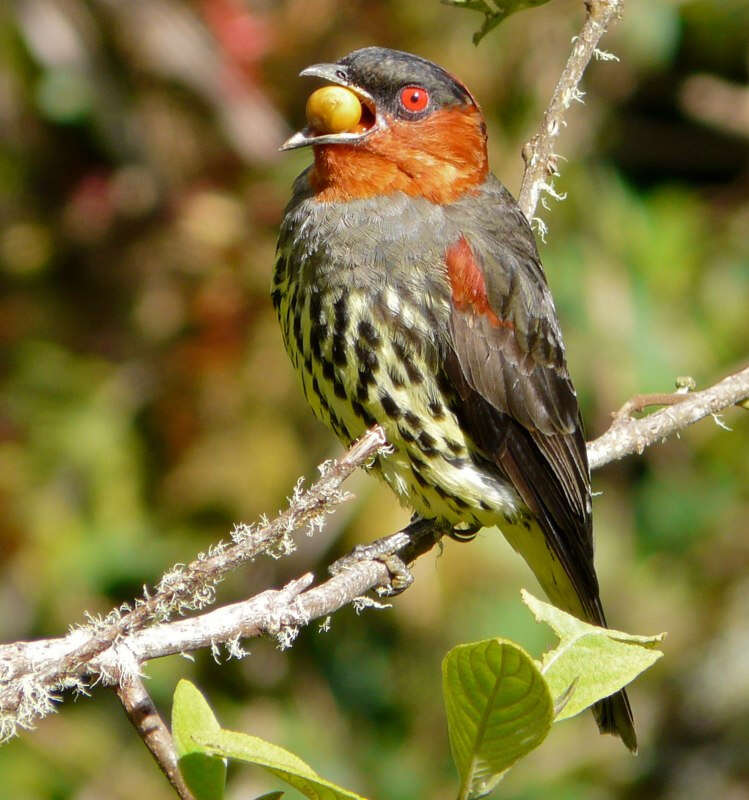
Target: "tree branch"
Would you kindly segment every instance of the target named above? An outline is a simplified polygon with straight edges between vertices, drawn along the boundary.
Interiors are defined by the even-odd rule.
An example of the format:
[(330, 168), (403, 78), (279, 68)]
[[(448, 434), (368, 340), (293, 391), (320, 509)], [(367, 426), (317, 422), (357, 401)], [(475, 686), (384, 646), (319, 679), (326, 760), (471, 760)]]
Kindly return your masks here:
[[(35, 720), (52, 712), (57, 691), (67, 689), (83, 692), (92, 677), (107, 684), (120, 683), (129, 671), (116, 669), (104, 655), (146, 626), (167, 620), (174, 615), (201, 609), (215, 602), (215, 586), (226, 573), (262, 553), (281, 554), (293, 551), (292, 532), (307, 526), (310, 533), (322, 529), (326, 516), (351, 496), (339, 489), (345, 478), (385, 447), (384, 432), (378, 428), (370, 430), (340, 459), (327, 462), (318, 467), (322, 477), (305, 492), (301, 480), (296, 485), (287, 510), (271, 521), (262, 518), (258, 525), (239, 525), (232, 532), (233, 544), (219, 543), (187, 565), (176, 565), (162, 576), (155, 590), (138, 599), (130, 606), (125, 605), (113, 610), (103, 619), (89, 618), (89, 624), (76, 628), (63, 638), (0, 645), (0, 741), (14, 735), (18, 727), (32, 727)], [(96, 666), (98, 656), (103, 656), (100, 665)]]
[[(341, 560), (342, 565), (332, 577), (313, 587), (314, 577), (308, 572), (278, 590), (267, 590), (247, 600), (180, 620), (160, 623), (158, 605), (149, 619), (139, 616), (137, 626), (122, 623), (134, 612), (128, 611), (119, 622), (78, 628), (62, 638), (0, 645), (0, 734), (4, 739), (54, 710), (55, 692), (71, 688), (83, 693), (92, 682), (123, 687), (139, 680), (140, 665), (153, 658), (225, 644), (230, 655), (238, 657), (244, 654), (239, 640), (271, 633), (283, 648), (290, 645), (300, 627), (331, 614), (350, 602), (360, 607), (377, 603), (364, 596), (371, 590), (389, 586), (390, 576), (384, 557), (393, 553), (409, 563), (439, 541), (443, 533), (423, 519), (377, 542), (379, 555), (371, 558), (371, 548)], [(587, 446), (592, 470), (623, 456), (641, 451), (709, 415), (714, 415), (749, 398), (749, 366), (705, 390), (685, 396), (683, 402), (640, 419), (616, 420), (607, 432)], [(286, 512), (260, 526), (257, 532), (280, 531), (289, 536), (293, 520), (297, 526), (308, 524), (311, 514), (329, 513), (345, 496), (338, 490), (344, 477), (383, 447), (384, 436), (380, 428), (369, 431), (338, 461), (321, 466), (323, 477), (306, 492), (296, 491)], [(279, 537), (263, 536), (263, 543), (252, 548), (253, 554), (272, 551)], [(201, 571), (212, 558), (199, 558), (185, 569)], [(225, 549), (217, 562), (223, 570), (232, 547)], [(169, 572), (158, 585), (167, 585)]]
[[(613, 57), (598, 50), (597, 45), (613, 21), (620, 16), (624, 0), (585, 0), (586, 18), (580, 33), (574, 38), (572, 50), (555, 88), (538, 130), (522, 149), (525, 167), (517, 202), (529, 221), (533, 221), (542, 191), (556, 198), (560, 197), (554, 189), (550, 178), (558, 175), (557, 158), (553, 151), (554, 142), (565, 123), (565, 114), (574, 100), (582, 101), (583, 95), (578, 86), (593, 55), (604, 59)], [(545, 226), (540, 219), (535, 218), (543, 235)]]

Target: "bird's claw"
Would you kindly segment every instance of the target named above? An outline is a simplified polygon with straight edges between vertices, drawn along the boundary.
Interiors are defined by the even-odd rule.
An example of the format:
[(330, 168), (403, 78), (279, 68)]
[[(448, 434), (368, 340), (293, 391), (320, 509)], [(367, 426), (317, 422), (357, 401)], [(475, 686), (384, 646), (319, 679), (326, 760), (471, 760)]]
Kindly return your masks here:
[(369, 545), (357, 545), (350, 553), (334, 562), (329, 568), (329, 572), (334, 575), (338, 574), (358, 563), (372, 560), (382, 562), (386, 567), (389, 574), (388, 582), (377, 589), (378, 593), (383, 596), (393, 596), (400, 593), (409, 587), (414, 581), (414, 576), (406, 564), (397, 554), (398, 549), (403, 545), (401, 532), (379, 539)]
[(412, 572), (403, 560), (394, 553), (388, 556), (380, 558), (388, 570), (389, 574), (389, 583), (378, 588), (378, 593), (383, 596), (393, 596), (399, 594), (407, 589), (414, 581), (414, 577)]

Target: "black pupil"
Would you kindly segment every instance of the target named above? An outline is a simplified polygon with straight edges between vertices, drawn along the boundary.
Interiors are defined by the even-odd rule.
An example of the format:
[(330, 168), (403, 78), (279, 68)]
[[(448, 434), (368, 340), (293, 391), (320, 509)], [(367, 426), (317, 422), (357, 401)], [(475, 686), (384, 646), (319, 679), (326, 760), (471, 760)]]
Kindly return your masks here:
[(421, 92), (415, 89), (410, 96), (410, 102), (412, 105), (416, 105), (420, 103), (421, 99)]

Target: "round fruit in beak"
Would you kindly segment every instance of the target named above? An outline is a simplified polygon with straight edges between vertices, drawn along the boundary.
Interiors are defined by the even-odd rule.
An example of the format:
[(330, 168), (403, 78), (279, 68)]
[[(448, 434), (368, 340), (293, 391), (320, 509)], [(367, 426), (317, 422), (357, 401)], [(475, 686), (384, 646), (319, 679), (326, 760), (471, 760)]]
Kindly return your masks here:
[(310, 126), (317, 134), (335, 134), (353, 130), (360, 120), (362, 113), (362, 105), (356, 94), (347, 88), (340, 86), (331, 85), (322, 87), (313, 92), (308, 99), (306, 106), (306, 117)]

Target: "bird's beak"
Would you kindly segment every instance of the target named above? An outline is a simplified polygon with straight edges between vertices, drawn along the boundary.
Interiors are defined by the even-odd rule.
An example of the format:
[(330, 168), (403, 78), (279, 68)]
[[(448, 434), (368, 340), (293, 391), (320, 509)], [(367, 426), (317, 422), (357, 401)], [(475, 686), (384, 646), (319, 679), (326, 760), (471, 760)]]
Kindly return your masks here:
[(316, 64), (308, 67), (300, 72), (300, 77), (310, 77), (319, 78), (329, 83), (345, 87), (354, 92), (362, 103), (362, 120), (359, 131), (327, 134), (318, 134), (308, 126), (292, 135), (289, 139), (280, 146), (279, 150), (284, 151), (312, 145), (337, 143), (348, 144), (354, 144), (361, 141), (374, 131), (385, 127), (384, 119), (378, 114), (375, 102), (371, 94), (350, 80), (346, 66), (338, 64)]

